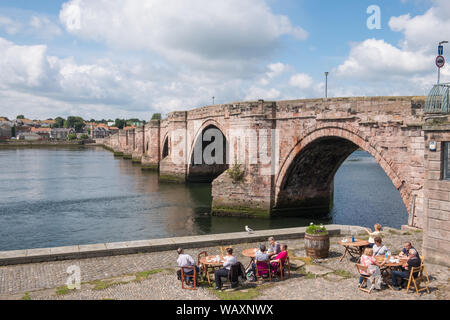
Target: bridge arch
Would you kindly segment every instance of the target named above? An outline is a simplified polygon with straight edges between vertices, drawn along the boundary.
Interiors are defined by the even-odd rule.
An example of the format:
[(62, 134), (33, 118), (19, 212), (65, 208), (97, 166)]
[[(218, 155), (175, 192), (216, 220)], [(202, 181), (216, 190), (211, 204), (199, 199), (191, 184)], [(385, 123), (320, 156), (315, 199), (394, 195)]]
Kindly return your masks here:
[(165, 138), (163, 140), (163, 146), (161, 150), (161, 159), (163, 159), (167, 158), (170, 154), (170, 141), (169, 134), (166, 134)]
[[(188, 159), (189, 161), (187, 171), (187, 180), (191, 182), (211, 182), (226, 170), (229, 168), (228, 163), (228, 141), (224, 127), (215, 120), (210, 119), (203, 122), (200, 127), (196, 132), (192, 141)], [(220, 141), (215, 141), (218, 137), (222, 142), (221, 146), (222, 150), (218, 150), (214, 149), (213, 156), (216, 156), (215, 152), (220, 152), (217, 156), (219, 160), (212, 163), (206, 163), (204, 156), (204, 151), (208, 146), (218, 142), (220, 145)], [(212, 134), (211, 141), (204, 141), (205, 134)], [(201, 149), (201, 154), (196, 154), (200, 151)], [(220, 153), (222, 153), (222, 157), (220, 157)]]
[(369, 137), (362, 132), (348, 124), (335, 123), (322, 126), (314, 126), (306, 130), (304, 135), (288, 153), (281, 165), (275, 180), (275, 209), (285, 209), (304, 208), (310, 210), (315, 210), (321, 213), (329, 212), (333, 194), (333, 183), (335, 174), (345, 160), (355, 151), (359, 148), (369, 153), (381, 167), (399, 192), (403, 202), (409, 213), (410, 207), (411, 192), (406, 180), (390, 165), (391, 161), (386, 154), (381, 154)]

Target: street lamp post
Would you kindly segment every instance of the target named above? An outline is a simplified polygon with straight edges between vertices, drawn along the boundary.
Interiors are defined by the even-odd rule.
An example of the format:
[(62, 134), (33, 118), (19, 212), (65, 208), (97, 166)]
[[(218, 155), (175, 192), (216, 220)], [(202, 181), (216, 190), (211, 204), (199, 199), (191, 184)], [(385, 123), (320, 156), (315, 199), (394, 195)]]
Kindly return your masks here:
[(325, 72), (326, 79), (325, 90), (325, 98), (329, 97), (328, 96), (327, 91), (328, 83), (328, 79), (327, 81), (329, 73), (330, 72)]
[(213, 102), (213, 106), (214, 105), (215, 99), (214, 95), (212, 98)]
[[(443, 55), (443, 44), (447, 44), (449, 42), (447, 41), (443, 41), (439, 42), (438, 50), (438, 54), (439, 56)], [(441, 69), (438, 65), (438, 80), (437, 84), (439, 85), (440, 83), (440, 69)]]

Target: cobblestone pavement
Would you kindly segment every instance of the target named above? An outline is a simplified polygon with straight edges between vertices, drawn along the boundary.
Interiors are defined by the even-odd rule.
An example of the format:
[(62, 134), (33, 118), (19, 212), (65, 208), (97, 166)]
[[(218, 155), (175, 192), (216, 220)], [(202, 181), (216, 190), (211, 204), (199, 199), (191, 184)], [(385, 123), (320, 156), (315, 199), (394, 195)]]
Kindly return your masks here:
[[(172, 300), (187, 299), (217, 299), (216, 294), (205, 285), (196, 290), (183, 290), (175, 275), (177, 254), (173, 251), (78, 260), (0, 267), (0, 299), (21, 299), (25, 297), (33, 299), (138, 299), (168, 299)], [(429, 286), (432, 293), (418, 295), (414, 293), (406, 294), (404, 290), (397, 292), (388, 289), (368, 294), (357, 289), (358, 275), (353, 261), (348, 257), (339, 262), (344, 250), (337, 242), (341, 237), (331, 237), (330, 258), (313, 262), (311, 265), (304, 266), (292, 272), (292, 277), (284, 281), (276, 281), (261, 286), (256, 299), (428, 299), (444, 299), (448, 301), (450, 268), (425, 263), (431, 282)], [(421, 248), (422, 232), (403, 232), (386, 229), (384, 243), (395, 252), (400, 251), (405, 240), (410, 240), (416, 248)], [(82, 289), (56, 295), (56, 288), (65, 285), (68, 275), (65, 270), (74, 264), (81, 268)], [(305, 263), (295, 257), (305, 260), (304, 239), (285, 240), (290, 249), (291, 263), (301, 266)], [(233, 245), (239, 261), (246, 265), (250, 259), (240, 254), (244, 248), (256, 247), (256, 243)], [(115, 284), (96, 291), (92, 281), (116, 278)], [(205, 250), (210, 254), (219, 254), (218, 246), (201, 249), (190, 249), (185, 251), (196, 259), (198, 253)], [(136, 273), (164, 268), (146, 278), (136, 282)], [(307, 272), (319, 268), (329, 274), (323, 275), (316, 275)]]

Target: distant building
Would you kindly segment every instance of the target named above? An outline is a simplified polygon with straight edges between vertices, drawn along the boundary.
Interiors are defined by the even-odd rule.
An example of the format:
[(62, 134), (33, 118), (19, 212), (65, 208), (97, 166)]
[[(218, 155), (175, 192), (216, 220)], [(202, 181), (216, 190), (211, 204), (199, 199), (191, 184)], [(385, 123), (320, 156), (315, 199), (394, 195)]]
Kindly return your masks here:
[(33, 128), (35, 127), (31, 128), (31, 133), (34, 133), (39, 135), (44, 139), (50, 139), (51, 131), (51, 129), (49, 128)]
[(106, 128), (102, 126), (97, 126), (99, 127), (94, 128), (91, 135), (93, 139), (99, 139), (104, 138), (110, 136), (110, 132), (108, 128), (106, 126)]
[(42, 136), (36, 133), (30, 132), (23, 132), (25, 133), (20, 133), (17, 138), (20, 140), (31, 141), (38, 141), (43, 140)]
[(49, 127), (53, 126), (56, 122), (55, 120), (42, 120), (44, 121), (39, 121), (39, 125), (42, 127)]
[(0, 122), (0, 140), (9, 139), (12, 137), (12, 129), (13, 127), (11, 123), (9, 122)]
[(69, 129), (63, 128), (52, 128), (50, 133), (50, 137), (51, 139), (60, 140), (67, 140), (69, 134), (73, 134), (76, 133), (74, 129), (72, 128), (67, 128)]

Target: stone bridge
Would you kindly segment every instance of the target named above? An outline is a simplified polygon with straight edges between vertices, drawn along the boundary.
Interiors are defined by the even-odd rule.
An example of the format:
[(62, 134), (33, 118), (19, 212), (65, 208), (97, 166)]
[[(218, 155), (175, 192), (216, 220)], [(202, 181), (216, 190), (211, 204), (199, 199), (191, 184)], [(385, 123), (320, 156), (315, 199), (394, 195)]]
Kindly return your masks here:
[[(449, 200), (450, 182), (444, 181), (442, 186), (440, 157), (436, 152), (429, 157), (428, 142), (434, 138), (433, 129), (426, 128), (424, 108), (425, 97), (356, 97), (350, 98), (316, 99), (269, 102), (265, 101), (241, 102), (205, 107), (187, 111), (170, 113), (167, 119), (152, 122), (142, 127), (120, 132), (104, 140), (103, 144), (117, 154), (141, 163), (143, 168), (159, 170), (161, 180), (175, 182), (204, 181), (212, 182), (213, 214), (267, 217), (275, 215), (299, 214), (303, 211), (328, 214), (333, 198), (334, 175), (346, 158), (356, 150), (361, 149), (371, 154), (390, 179), (398, 191), (409, 214), (408, 225), (426, 229), (430, 222), (438, 232), (430, 242), (429, 250), (441, 258), (440, 250), (447, 250), (445, 258), (448, 262), (450, 230), (447, 211), (439, 211), (445, 204), (450, 212)], [(433, 203), (434, 218), (430, 220), (426, 214)], [(431, 189), (427, 191), (427, 181), (431, 180), (440, 180), (432, 182)], [(223, 146), (224, 152), (220, 154), (218, 146)], [(439, 194), (438, 199), (433, 199), (433, 194)], [(232, 169), (236, 175), (230, 174), (228, 168)], [(204, 153), (211, 154), (208, 160)]]

